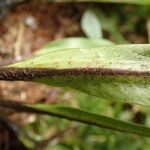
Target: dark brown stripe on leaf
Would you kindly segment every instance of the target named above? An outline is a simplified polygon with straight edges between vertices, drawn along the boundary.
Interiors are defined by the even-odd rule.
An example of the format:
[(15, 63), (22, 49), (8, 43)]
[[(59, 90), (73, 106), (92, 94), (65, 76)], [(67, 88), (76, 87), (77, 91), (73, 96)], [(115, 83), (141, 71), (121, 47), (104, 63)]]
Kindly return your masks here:
[(0, 80), (29, 80), (41, 78), (48, 77), (57, 76), (64, 75), (62, 76), (77, 75), (99, 75), (104, 76), (104, 75), (125, 76), (143, 76), (147, 77), (150, 76), (150, 71), (137, 71), (118, 69), (98, 68), (82, 68), (64, 69), (60, 69), (42, 68), (2, 68), (4, 67), (0, 68)]

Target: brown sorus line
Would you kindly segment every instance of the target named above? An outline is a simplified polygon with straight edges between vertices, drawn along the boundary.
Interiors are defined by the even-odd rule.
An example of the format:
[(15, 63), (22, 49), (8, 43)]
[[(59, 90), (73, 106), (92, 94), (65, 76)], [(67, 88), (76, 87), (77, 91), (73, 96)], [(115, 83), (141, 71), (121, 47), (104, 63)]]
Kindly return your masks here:
[(44, 77), (60, 76), (61, 75), (65, 76), (74, 75), (106, 75), (123, 76), (141, 76), (150, 77), (150, 71), (138, 71), (119, 69), (99, 68), (80, 68), (62, 69), (44, 68), (15, 68), (11, 67), (7, 68), (1, 67), (0, 70), (0, 80), (29, 80), (36, 79)]

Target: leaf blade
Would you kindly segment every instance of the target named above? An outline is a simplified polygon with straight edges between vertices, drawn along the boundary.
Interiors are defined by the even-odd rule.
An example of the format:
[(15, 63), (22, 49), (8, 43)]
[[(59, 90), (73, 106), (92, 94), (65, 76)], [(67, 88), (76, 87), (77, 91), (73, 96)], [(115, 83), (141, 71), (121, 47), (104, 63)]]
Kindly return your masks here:
[(18, 102), (7, 100), (0, 100), (0, 106), (3, 107), (13, 109), (19, 112), (26, 112), (31, 113), (44, 114), (55, 117), (62, 118), (66, 119), (83, 123), (93, 125), (95, 126), (104, 128), (118, 131), (122, 132), (131, 133), (144, 136), (150, 136), (150, 128), (140, 125), (123, 121), (105, 116), (96, 114), (90, 112), (75, 108), (62, 106), (53, 105), (41, 104), (23, 104)]
[(59, 117), (75, 121), (81, 122), (87, 124), (93, 125), (95, 126), (104, 128), (118, 131), (130, 133), (134, 133), (139, 135), (150, 136), (150, 128), (149, 128), (139, 125), (122, 121), (108, 117), (101, 115), (99, 115), (82, 110), (74, 108), (67, 107), (61, 106), (50, 106), (42, 104), (36, 104), (32, 106), (30, 105), (29, 107), (37, 109), (42, 111), (45, 113), (53, 115)]
[[(150, 56), (149, 58), (150, 44), (138, 44), (136, 45), (112, 45), (102, 46), (98, 48), (84, 49), (76, 48), (78, 49), (68, 49), (56, 51), (51, 51), (43, 55), (37, 56), (29, 60), (17, 63), (8, 67), (16, 67), (9, 70), (7, 69), (2, 72), (2, 69), (0, 75), (4, 76), (6, 70), (9, 71), (11, 80), (13, 75), (11, 72), (15, 69), (17, 77), (14, 79), (19, 79), (26, 80), (26, 79), (55, 86), (64, 86), (76, 89), (95, 96), (99, 97), (103, 99), (133, 103), (139, 104), (146, 105), (150, 106)], [(20, 77), (18, 77), (19, 73)], [(25, 78), (21, 78), (21, 76)]]

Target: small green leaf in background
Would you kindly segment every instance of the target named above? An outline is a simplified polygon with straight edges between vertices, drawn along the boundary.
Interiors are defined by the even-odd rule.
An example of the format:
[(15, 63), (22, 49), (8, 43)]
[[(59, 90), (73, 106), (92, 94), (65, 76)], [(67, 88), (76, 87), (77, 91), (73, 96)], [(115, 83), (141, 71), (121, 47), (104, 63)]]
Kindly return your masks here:
[(100, 33), (101, 30), (101, 36), (102, 34), (102, 30), (107, 31), (109, 33), (110, 33), (114, 40), (116, 44), (128, 43), (127, 41), (118, 30), (118, 24), (117, 26), (118, 20), (116, 17), (116, 14), (107, 15), (102, 12), (99, 8), (95, 7), (91, 7), (91, 8), (86, 9), (82, 17), (81, 24), (82, 30), (86, 33), (87, 37), (94, 38), (101, 38), (99, 33)]
[(82, 17), (81, 24), (82, 29), (87, 36), (87, 37), (97, 39), (95, 38), (99, 38), (99, 39), (103, 37), (102, 32), (101, 25), (101, 21), (99, 17), (98, 16), (97, 12), (92, 10), (93, 9), (87, 9), (84, 13)]
[(80, 37), (81, 38), (77, 37), (79, 38), (73, 37), (75, 38), (65, 38), (60, 40), (52, 41), (48, 43), (40, 49), (35, 52), (35, 55), (41, 55), (51, 51), (55, 51), (59, 50), (58, 51), (62, 49), (75, 48), (95, 48), (101, 46), (113, 44), (113, 43), (105, 39), (91, 39)]

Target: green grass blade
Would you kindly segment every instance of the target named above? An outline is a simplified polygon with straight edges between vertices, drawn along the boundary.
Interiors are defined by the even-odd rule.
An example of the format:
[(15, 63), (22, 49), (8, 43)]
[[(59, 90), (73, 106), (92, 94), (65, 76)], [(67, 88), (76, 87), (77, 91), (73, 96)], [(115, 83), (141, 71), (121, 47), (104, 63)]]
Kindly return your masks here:
[(82, 110), (74, 108), (67, 107), (61, 106), (52, 106), (41, 104), (36, 104), (28, 107), (34, 108), (38, 110), (43, 112), (43, 113), (58, 117), (76, 121), (81, 122), (87, 124), (93, 125), (95, 126), (104, 128), (119, 131), (121, 132), (132, 133), (145, 136), (150, 136), (150, 128), (145, 127), (140, 125), (135, 124), (122, 121), (108, 117), (101, 115), (99, 115)]
[(17, 111), (22, 112), (26, 112), (31, 113), (29, 112), (35, 113), (46, 114), (52, 116), (66, 119), (74, 121), (81, 122), (85, 124), (93, 125), (95, 126), (104, 128), (118, 131), (127, 133), (131, 133), (144, 136), (150, 136), (150, 128), (140, 125), (123, 121), (122, 121), (108, 117), (101, 115), (99, 115), (86, 111), (75, 108), (68, 107), (62, 106), (53, 105), (41, 104), (21, 104), (17, 102), (5, 100), (0, 100), (0, 106), (2, 107), (14, 109)]
[(108, 117), (101, 115), (99, 115), (82, 110), (74, 108), (67, 107), (61, 106), (50, 106), (42, 104), (36, 104), (32, 106), (31, 105), (28, 107), (34, 108), (43, 112), (43, 113), (58, 117), (67, 119), (80, 122), (87, 124), (93, 125), (95, 126), (104, 128), (119, 131), (121, 132), (132, 133), (145, 136), (150, 136), (150, 128), (146, 127), (136, 124), (130, 123), (123, 121), (122, 121)]

